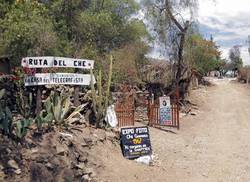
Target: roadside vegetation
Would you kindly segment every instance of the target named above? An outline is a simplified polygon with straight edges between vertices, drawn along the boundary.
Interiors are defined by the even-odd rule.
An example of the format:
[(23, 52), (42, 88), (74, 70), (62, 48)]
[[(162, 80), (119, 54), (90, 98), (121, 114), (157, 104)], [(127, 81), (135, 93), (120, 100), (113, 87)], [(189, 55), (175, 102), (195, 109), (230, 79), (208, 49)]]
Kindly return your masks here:
[[(185, 10), (189, 10), (191, 15), (196, 11), (197, 6), (195, 1), (184, 0), (177, 3), (173, 1), (146, 1), (140, 4), (133, 0), (126, 1), (122, 0), (84, 1), (77, 0), (73, 2), (64, 0), (46, 1), (15, 0), (17, 1), (1, 1), (0, 8), (1, 12), (0, 17), (0, 55), (9, 57), (12, 69), (11, 75), (1, 75), (1, 124), (3, 133), (20, 139), (25, 136), (28, 127), (34, 122), (40, 131), (45, 124), (50, 126), (54, 124), (65, 126), (67, 118), (76, 112), (80, 113), (84, 108), (74, 108), (72, 102), (72, 91), (66, 91), (62, 92), (55, 87), (49, 89), (44, 87), (42, 113), (36, 113), (36, 88), (25, 88), (23, 81), (24, 74), (35, 74), (35, 69), (24, 69), (20, 67), (21, 58), (28, 56), (60, 56), (95, 59), (95, 68), (92, 73), (98, 78), (98, 95), (94, 94), (86, 95), (80, 104), (87, 103), (93, 110), (92, 119), (97, 126), (105, 127), (104, 119), (107, 106), (113, 102), (109, 92), (119, 90), (123, 84), (142, 89), (148, 89), (152, 85), (157, 83), (162, 93), (170, 92), (178, 85), (182, 88), (181, 93), (185, 93), (194, 71), (203, 76), (214, 70), (222, 72), (227, 64), (225, 60), (221, 60), (218, 46), (211, 40), (204, 39), (197, 28), (194, 17), (182, 22), (179, 16), (174, 16), (174, 12)], [(153, 40), (166, 45), (166, 53), (170, 56), (163, 61), (154, 60), (146, 56), (151, 51), (150, 44)], [(241, 65), (239, 57), (239, 50), (235, 46), (230, 53), (230, 58), (233, 66), (232, 70), (237, 70)], [(144, 14), (150, 25), (157, 27), (153, 30), (147, 28), (144, 21), (137, 19), (138, 12), (143, 6)], [(89, 90), (96, 93), (94, 84), (89, 88), (81, 88), (80, 92), (85, 93)], [(54, 72), (58, 69), (43, 69), (42, 72)], [(16, 119), (15, 115), (20, 116)]]

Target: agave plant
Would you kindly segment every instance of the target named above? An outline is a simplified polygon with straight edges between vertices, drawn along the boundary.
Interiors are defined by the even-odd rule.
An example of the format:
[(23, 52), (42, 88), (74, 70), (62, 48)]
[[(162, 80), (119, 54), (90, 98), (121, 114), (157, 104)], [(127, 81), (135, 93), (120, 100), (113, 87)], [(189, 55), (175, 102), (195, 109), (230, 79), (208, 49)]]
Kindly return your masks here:
[(18, 138), (21, 139), (27, 134), (28, 128), (33, 121), (32, 119), (23, 119), (19, 121), (17, 121), (16, 126), (15, 133)]
[(11, 135), (12, 127), (12, 115), (10, 110), (6, 103), (4, 96), (5, 98), (5, 90), (3, 89), (1, 90), (0, 91), (0, 127), (4, 132), (4, 133), (9, 135), (10, 133)]
[(43, 125), (44, 124), (48, 124), (48, 126), (52, 126), (52, 121), (55, 121), (55, 124), (62, 125), (64, 125), (77, 115), (79, 115), (86, 105), (81, 105), (76, 108), (73, 111), (73, 107), (69, 96), (65, 94), (52, 91), (50, 95), (46, 100), (44, 103), (44, 109), (36, 118), (36, 122), (38, 129), (39, 127), (40, 130)]
[(45, 109), (47, 113), (46, 117), (42, 117), (41, 114), (39, 118), (42, 123), (48, 121), (46, 122), (50, 122), (54, 119), (57, 124), (66, 124), (64, 123), (67, 116), (67, 115), (71, 109), (71, 106), (70, 97), (62, 93), (60, 93), (52, 91), (50, 95), (45, 102)]
[(31, 116), (32, 110), (32, 106), (33, 96), (31, 92), (30, 92), (28, 96), (26, 96), (24, 95), (24, 91), (23, 89), (19, 89), (21, 90), (16, 94), (18, 94), (16, 98), (17, 98), (16, 101), (21, 115), (25, 118), (29, 118)]

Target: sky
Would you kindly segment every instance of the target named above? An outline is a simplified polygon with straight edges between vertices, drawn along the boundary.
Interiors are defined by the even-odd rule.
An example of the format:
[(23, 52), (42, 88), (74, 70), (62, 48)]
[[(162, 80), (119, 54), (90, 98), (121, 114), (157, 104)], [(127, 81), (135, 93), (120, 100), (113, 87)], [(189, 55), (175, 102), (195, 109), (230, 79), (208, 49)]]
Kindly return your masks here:
[[(222, 54), (222, 58), (228, 59), (229, 55), (229, 50), (235, 45), (241, 45), (241, 56), (245, 65), (250, 65), (250, 58), (248, 50), (248, 35), (250, 35), (250, 0), (198, 0), (198, 14), (195, 21), (199, 21), (199, 29), (201, 33), (205, 38), (210, 39), (211, 35), (213, 36), (214, 40), (219, 47)], [(156, 41), (151, 45), (153, 48), (151, 52), (147, 55), (150, 57), (161, 59), (167, 58), (166, 53), (166, 48), (160, 44)], [(147, 27), (150, 32), (153, 33), (150, 30), (152, 27), (145, 17), (145, 16), (142, 10), (135, 16), (138, 18), (143, 20)], [(144, 0), (135, 0), (140, 3)], [(187, 17), (191, 17), (188, 14)], [(182, 15), (186, 15), (182, 13)]]
[(228, 58), (228, 53), (230, 48), (235, 45), (239, 45), (243, 47), (241, 47), (241, 54), (244, 64), (250, 64), (250, 59), (248, 51), (248, 45), (247, 41), (250, 34), (250, 0), (199, 0), (198, 18), (200, 30), (204, 37), (208, 38), (213, 35), (215, 42), (219, 45), (222, 52), (222, 58)]

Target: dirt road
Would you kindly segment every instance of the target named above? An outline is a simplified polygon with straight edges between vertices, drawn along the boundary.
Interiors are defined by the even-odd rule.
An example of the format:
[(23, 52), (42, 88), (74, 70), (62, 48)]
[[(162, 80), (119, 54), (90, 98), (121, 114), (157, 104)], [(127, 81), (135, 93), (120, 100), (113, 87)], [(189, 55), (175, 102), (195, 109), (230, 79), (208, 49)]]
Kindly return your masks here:
[(216, 80), (216, 86), (194, 91), (193, 97), (200, 106), (200, 111), (197, 116), (190, 116), (182, 118), (180, 131), (175, 131), (176, 133), (165, 132), (152, 128), (150, 129), (151, 141), (155, 155), (157, 156), (156, 166), (150, 167), (139, 164), (123, 159), (122, 156), (114, 153), (114, 159), (113, 163), (110, 158), (105, 162), (109, 169), (105, 170), (105, 174), (102, 174), (104, 180), (111, 181), (128, 181), (187, 182), (204, 182), (208, 181), (223, 182), (245, 182), (250, 181), (250, 89), (241, 84), (227, 80)]

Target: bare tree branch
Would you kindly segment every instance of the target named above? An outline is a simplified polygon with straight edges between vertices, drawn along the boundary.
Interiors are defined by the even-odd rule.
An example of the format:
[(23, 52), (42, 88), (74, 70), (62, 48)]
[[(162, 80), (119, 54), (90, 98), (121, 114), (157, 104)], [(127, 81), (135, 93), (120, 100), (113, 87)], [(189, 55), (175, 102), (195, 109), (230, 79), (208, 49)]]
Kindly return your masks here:
[(169, 4), (168, 0), (166, 0), (165, 4), (165, 8), (166, 12), (169, 17), (178, 28), (181, 32), (184, 32), (184, 28), (182, 26), (177, 20), (173, 14), (172, 15), (171, 9), (169, 5)]

